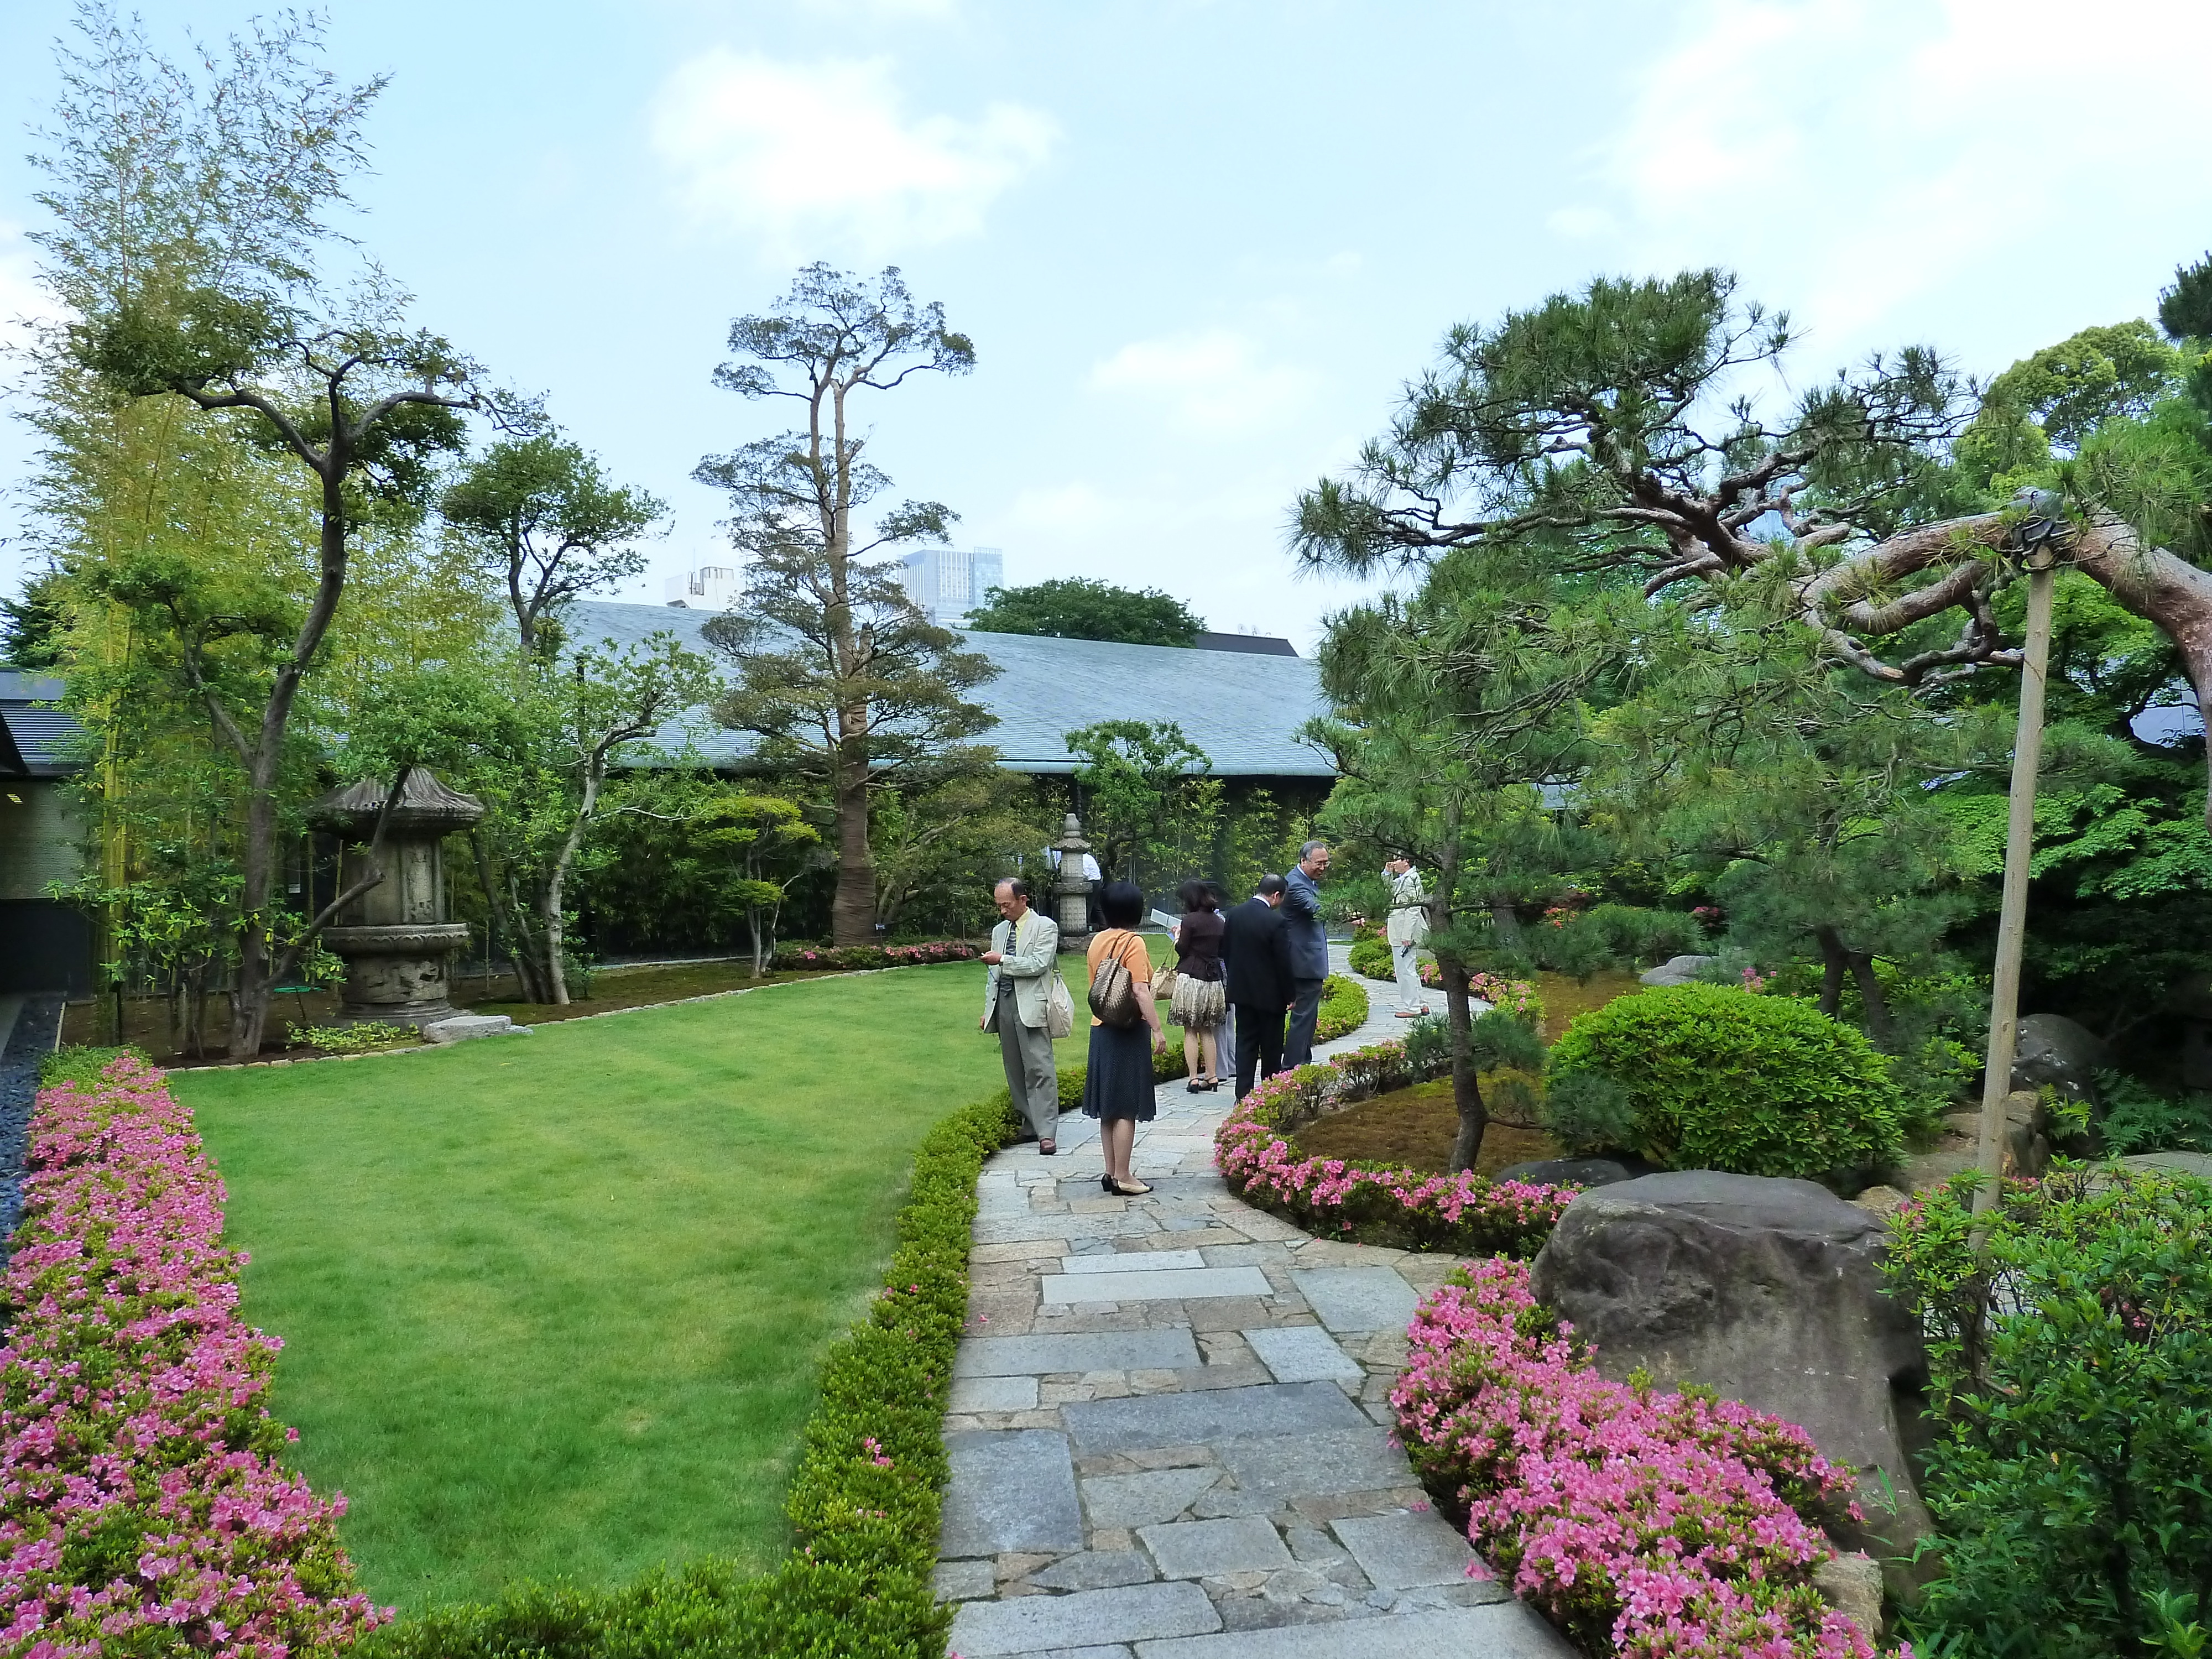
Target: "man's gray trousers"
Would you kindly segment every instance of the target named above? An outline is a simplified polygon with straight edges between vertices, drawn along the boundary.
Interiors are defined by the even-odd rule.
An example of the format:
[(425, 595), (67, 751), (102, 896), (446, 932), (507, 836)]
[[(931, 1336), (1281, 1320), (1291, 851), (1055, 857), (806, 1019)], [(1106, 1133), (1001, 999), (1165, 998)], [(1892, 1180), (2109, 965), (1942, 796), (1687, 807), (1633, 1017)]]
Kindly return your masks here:
[(1011, 1098), (1030, 1132), (1040, 1139), (1057, 1139), (1058, 1085), (1052, 1042), (1045, 1028), (1022, 1025), (1015, 1012), (1012, 995), (1003, 994), (998, 1006), (998, 1032)]

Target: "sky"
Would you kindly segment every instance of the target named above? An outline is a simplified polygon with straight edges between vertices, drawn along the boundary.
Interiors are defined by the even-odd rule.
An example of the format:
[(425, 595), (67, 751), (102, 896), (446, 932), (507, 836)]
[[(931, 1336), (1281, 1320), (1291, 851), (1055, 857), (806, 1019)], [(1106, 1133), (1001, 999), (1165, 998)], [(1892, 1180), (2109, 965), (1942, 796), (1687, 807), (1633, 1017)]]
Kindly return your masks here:
[[(375, 161), (350, 228), (416, 296), (413, 316), (529, 392), (621, 480), (649, 488), (671, 510), (649, 573), (618, 596), (659, 602), (666, 574), (731, 559), (696, 464), (783, 425), (778, 404), (748, 403), (711, 385), (732, 317), (767, 310), (810, 260), (866, 272), (893, 264), (977, 346), (973, 375), (915, 380), (872, 404), (872, 453), (902, 496), (943, 501), (960, 514), (954, 544), (1002, 548), (1009, 585), (1078, 575), (1174, 592), (1214, 627), (1288, 635), (1304, 650), (1358, 588), (1300, 574), (1285, 548), (1297, 492), (1351, 464), (1454, 323), (1486, 321), (1590, 279), (1722, 264), (1801, 334), (1785, 381), (1801, 387), (1876, 350), (1924, 343), (1981, 375), (2086, 325), (2149, 314), (2175, 266), (2212, 246), (2212, 174), (2202, 155), (2202, 64), (2212, 60), (2212, 8), (2197, 0), (1682, 0), (1677, 3), (1335, 3), (1331, 0), (775, 0), (382, 1), (337, 9), (329, 35), (337, 74), (392, 78), (368, 125)], [(1, 0), (0, 119), (23, 137), (0, 148), (0, 319), (39, 313), (28, 137), (56, 92), (49, 41), (68, 26), (70, 0)], [(222, 37), (264, 5), (149, 0), (142, 14), (161, 47)], [(10, 419), (0, 450), (0, 592), (20, 582), (27, 433)]]

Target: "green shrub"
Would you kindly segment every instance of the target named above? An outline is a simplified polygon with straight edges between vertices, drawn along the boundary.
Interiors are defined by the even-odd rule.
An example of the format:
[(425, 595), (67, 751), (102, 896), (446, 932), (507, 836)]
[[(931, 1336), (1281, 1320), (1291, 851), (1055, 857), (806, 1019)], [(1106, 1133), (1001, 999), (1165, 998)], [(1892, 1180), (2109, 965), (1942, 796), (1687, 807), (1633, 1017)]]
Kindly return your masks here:
[(2212, 1182), (2117, 1168), (2091, 1171), (2063, 1168), (2039, 1183), (2009, 1183), (1990, 1220), (1986, 1273), (1971, 1248), (1970, 1182), (1927, 1194), (1896, 1214), (1885, 1268), (1929, 1334), (1930, 1410), (1938, 1431), (1928, 1455), (1922, 1494), (1941, 1531), (1941, 1571), (1911, 1620), (1922, 1652), (2060, 1659), (2155, 1650), (2175, 1656), (2212, 1652)]
[(1370, 979), (1388, 981), (1395, 977), (1392, 949), (1380, 935), (1356, 939), (1349, 948), (1348, 959), (1352, 972)]
[(1580, 923), (1601, 933), (1613, 953), (1632, 963), (1654, 966), (1677, 955), (1698, 953), (1703, 950), (1705, 933), (1696, 918), (1686, 912), (1617, 903), (1600, 903), (1584, 914)]
[(518, 1586), (495, 1604), (449, 1607), (385, 1629), (361, 1646), (372, 1659), (674, 1659), (679, 1655), (765, 1659), (939, 1659), (952, 1615), (931, 1591), (942, 1496), (949, 1474), (940, 1431), (957, 1338), (967, 1317), (967, 1263), (981, 1162), (1012, 1138), (1016, 1127), (1003, 1091), (994, 1099), (955, 1112), (933, 1128), (919, 1147), (885, 1286), (866, 1316), (830, 1352), (823, 1368), (820, 1402), (805, 1429), (787, 1504), (796, 1547), (775, 1571), (749, 1578), (720, 1559), (649, 1574), (611, 1592), (585, 1591), (567, 1584)]
[(2163, 1094), (2119, 1072), (2100, 1068), (2096, 1073), (2099, 1096), (2104, 1109), (2100, 1129), (2106, 1148), (2114, 1154), (2124, 1155), (2177, 1150), (2212, 1152), (2212, 1094), (2193, 1090), (2178, 1097)]
[(1577, 1017), (1553, 1049), (1547, 1070), (1547, 1093), (1578, 1075), (1596, 1074), (1625, 1091), (1634, 1125), (1628, 1142), (1607, 1147), (1587, 1133), (1567, 1142), (1577, 1153), (1624, 1149), (1668, 1168), (1708, 1168), (1754, 1175), (1806, 1177), (1863, 1173), (1881, 1168), (1901, 1155), (1900, 1099), (1885, 1059), (1857, 1031), (1795, 1001), (1705, 984), (1652, 988)]
[(1359, 1029), (1368, 1020), (1370, 1006), (1367, 991), (1355, 981), (1342, 975), (1329, 975), (1325, 981), (1322, 997), (1318, 1011), (1315, 1040), (1317, 1043), (1334, 1041)]
[(72, 1044), (64, 1045), (40, 1060), (36, 1081), (40, 1090), (64, 1083), (88, 1088), (98, 1082), (103, 1068), (115, 1059), (127, 1055), (150, 1067), (153, 1063), (149, 1055), (136, 1045), (111, 1047)]
[(366, 1021), (349, 1026), (288, 1025), (288, 1038), (292, 1044), (313, 1048), (331, 1054), (354, 1054), (420, 1042), (420, 1033), (413, 1026)]

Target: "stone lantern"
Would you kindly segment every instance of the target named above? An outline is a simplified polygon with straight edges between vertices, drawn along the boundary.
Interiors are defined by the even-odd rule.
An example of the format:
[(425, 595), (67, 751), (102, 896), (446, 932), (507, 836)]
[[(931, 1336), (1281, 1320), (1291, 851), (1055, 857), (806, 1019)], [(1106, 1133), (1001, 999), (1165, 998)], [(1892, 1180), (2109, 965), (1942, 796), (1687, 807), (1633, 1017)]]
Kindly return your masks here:
[[(349, 904), (321, 936), (322, 943), (345, 961), (347, 971), (337, 1017), (342, 1024), (373, 1021), (420, 1027), (457, 1013), (449, 1000), (449, 960), (471, 937), (467, 925), (447, 919), (442, 839), (479, 822), (486, 811), (477, 799), (451, 791), (426, 769), (412, 769), (389, 817), (380, 855), (385, 878)], [(339, 892), (360, 880), (370, 866), (369, 845), (390, 788), (381, 781), (368, 779), (332, 792), (317, 804), (313, 817), (342, 840)]]
[(1049, 848), (1056, 855), (1057, 871), (1053, 884), (1054, 914), (1059, 926), (1062, 948), (1081, 947), (1089, 941), (1089, 897), (1093, 884), (1085, 872), (1090, 844), (1083, 836), (1076, 813), (1066, 814), (1062, 834)]

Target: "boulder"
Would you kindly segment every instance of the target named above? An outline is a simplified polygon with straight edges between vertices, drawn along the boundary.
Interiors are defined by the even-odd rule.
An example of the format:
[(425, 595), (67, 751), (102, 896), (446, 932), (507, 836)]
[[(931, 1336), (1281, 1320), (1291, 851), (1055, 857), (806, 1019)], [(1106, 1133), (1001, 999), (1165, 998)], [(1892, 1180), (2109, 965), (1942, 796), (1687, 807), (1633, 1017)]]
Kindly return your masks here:
[(458, 1015), (426, 1024), (421, 1028), (423, 1039), (431, 1043), (442, 1044), (506, 1034), (516, 1029), (510, 1017), (503, 1015)]
[[(1532, 1291), (1595, 1347), (1598, 1369), (1615, 1381), (1642, 1367), (1666, 1388), (1696, 1382), (1803, 1428), (1826, 1458), (1858, 1473), (1863, 1526), (1837, 1519), (1830, 1528), (1845, 1549), (1869, 1547), (1878, 1559), (1907, 1553), (1930, 1526), (1916, 1490), (1906, 1438), (1916, 1431), (1927, 1357), (1910, 1313), (1884, 1292), (1879, 1265), (1887, 1231), (1880, 1218), (1810, 1182), (1683, 1170), (1654, 1175), (1584, 1192), (1574, 1200), (1533, 1266)], [(1911, 1578), (1900, 1573), (1895, 1591), (1910, 1594)]]
[(1638, 975), (1640, 982), (1648, 987), (1667, 987), (1696, 982), (1700, 971), (1717, 963), (1720, 959), (1717, 956), (1686, 954), (1674, 957), (1660, 965), (1646, 970)]
[(2177, 1173), (2212, 1181), (2212, 1155), (2183, 1151), (2170, 1151), (2125, 1157), (2118, 1161), (2124, 1165), (2135, 1170)]
[(1633, 1172), (1620, 1162), (1601, 1157), (1529, 1161), (1514, 1164), (1498, 1170), (1492, 1178), (1497, 1182), (1518, 1182), (1532, 1185), (1571, 1185), (1586, 1188), (1613, 1184), (1634, 1179)]
[(2109, 1063), (2106, 1043), (2077, 1023), (2061, 1015), (2035, 1013), (2020, 1021), (2010, 1081), (2012, 1089), (2033, 1091), (2047, 1084), (2078, 1100), (2095, 1099), (2094, 1070)]
[(1815, 1569), (1812, 1583), (1829, 1605), (1853, 1620), (1870, 1639), (1878, 1641), (1884, 1633), (1882, 1573), (1879, 1564), (1862, 1552), (1839, 1554)]

